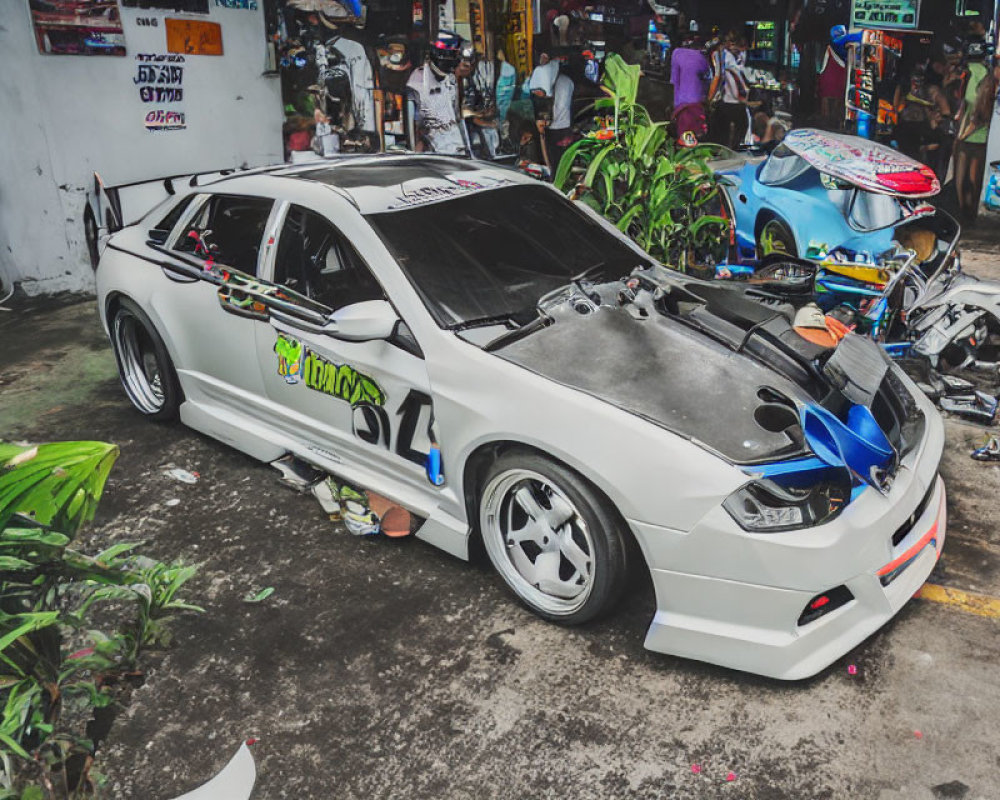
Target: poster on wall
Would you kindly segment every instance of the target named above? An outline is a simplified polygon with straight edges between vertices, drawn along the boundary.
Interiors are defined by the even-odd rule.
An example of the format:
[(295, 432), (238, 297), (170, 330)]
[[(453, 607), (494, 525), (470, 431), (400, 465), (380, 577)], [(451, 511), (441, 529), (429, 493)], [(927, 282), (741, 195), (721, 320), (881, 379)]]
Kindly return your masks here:
[(189, 55), (200, 55), (219, 56), (223, 55), (222, 32), (220, 23), (172, 18), (165, 18), (167, 52)]
[(853, 28), (884, 29), (917, 29), (919, 20), (920, 0), (852, 0), (851, 24)]
[(117, 0), (30, 0), (29, 5), (36, 40), (40, 53), (62, 55), (99, 55), (126, 56), (125, 40)]
[(146, 106), (144, 122), (147, 131), (157, 131), (182, 130), (186, 128), (186, 120), (182, 105), (184, 99), (183, 84), (185, 65), (185, 59), (183, 55), (171, 53), (140, 53), (135, 56), (136, 64), (136, 73), (132, 80), (139, 97)]
[(209, 0), (121, 0), (123, 7), (150, 10), (170, 11), (180, 13), (194, 13), (209, 14)]

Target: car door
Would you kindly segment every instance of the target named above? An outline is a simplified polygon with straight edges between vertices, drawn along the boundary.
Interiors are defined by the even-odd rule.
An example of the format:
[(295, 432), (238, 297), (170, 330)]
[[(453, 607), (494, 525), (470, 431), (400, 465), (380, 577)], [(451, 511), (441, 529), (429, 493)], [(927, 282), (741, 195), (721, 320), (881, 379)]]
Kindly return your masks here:
[(232, 303), (234, 282), (248, 291), (258, 273), (264, 237), (276, 208), (273, 199), (256, 196), (214, 193), (197, 195), (183, 202), (149, 234), (160, 256), (166, 278), (152, 295), (152, 304), (167, 330), (174, 331), (175, 359), (189, 401), (238, 409), (259, 403), (264, 394), (260, 371), (255, 359), (254, 318), (247, 308)]
[(317, 455), (336, 463), (373, 470), (425, 495), (444, 480), (427, 469), (434, 436), (431, 391), (424, 359), (417, 343), (402, 319), (390, 325), (391, 335), (353, 342), (337, 336), (336, 323), (361, 312), (372, 303), (395, 317), (383, 289), (359, 253), (327, 217), (299, 205), (286, 204), (273, 257), (273, 280), (288, 297), (299, 295), (322, 308), (322, 323), (290, 313), (272, 312), (266, 325), (257, 327), (257, 349), (266, 395), (274, 404), (278, 424), (286, 435)]

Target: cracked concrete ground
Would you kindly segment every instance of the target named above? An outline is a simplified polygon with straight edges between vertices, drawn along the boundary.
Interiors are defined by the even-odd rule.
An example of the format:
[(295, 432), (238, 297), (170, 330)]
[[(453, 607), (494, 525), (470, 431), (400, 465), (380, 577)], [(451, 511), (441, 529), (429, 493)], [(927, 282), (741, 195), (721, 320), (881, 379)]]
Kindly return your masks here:
[[(185, 594), (208, 609), (204, 615), (178, 618), (173, 646), (146, 659), (146, 680), (116, 721), (97, 758), (110, 797), (162, 800), (189, 790), (218, 772), (245, 737), (255, 736), (259, 775), (254, 798), (725, 798), (745, 800), (873, 798), (880, 800), (984, 799), (1000, 797), (999, 621), (920, 600), (910, 603), (888, 626), (812, 680), (787, 684), (645, 651), (641, 642), (653, 608), (649, 587), (638, 582), (615, 615), (597, 624), (569, 630), (546, 624), (519, 607), (487, 567), (462, 563), (416, 540), (358, 539), (326, 520), (315, 501), (278, 485), (273, 470), (182, 426), (150, 424), (131, 408), (118, 384), (111, 354), (90, 298), (0, 313), (0, 437), (37, 440), (98, 439), (117, 442), (122, 450), (96, 521), (83, 537), (90, 551), (113, 542), (143, 540), (148, 554), (202, 564)], [(967, 452), (982, 439), (982, 428), (949, 419), (943, 471), (950, 495), (951, 532), (933, 582), (1000, 597), (1000, 538), (995, 521), (1000, 468), (971, 462)], [(965, 265), (978, 274), (1000, 277), (996, 246), (974, 243)], [(180, 484), (163, 474), (168, 463), (201, 473), (197, 485)], [(243, 596), (270, 585), (276, 590), (264, 603), (247, 604)]]

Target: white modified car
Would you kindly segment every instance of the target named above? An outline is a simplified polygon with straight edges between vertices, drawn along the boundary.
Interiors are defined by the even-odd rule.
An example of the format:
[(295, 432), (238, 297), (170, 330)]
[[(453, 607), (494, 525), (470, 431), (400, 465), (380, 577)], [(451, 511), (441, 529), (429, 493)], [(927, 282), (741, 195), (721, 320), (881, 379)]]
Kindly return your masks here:
[(793, 330), (794, 309), (753, 300), (739, 288), (697, 281), (665, 269), (591, 211), (516, 173), (468, 161), (431, 156), (375, 156), (248, 172), (200, 184), (196, 178), (142, 219), (112, 235), (97, 268), (98, 302), (130, 401), (153, 420), (173, 418), (268, 463), (291, 454), (331, 474), (389, 497), (424, 520), (416, 536), (464, 559), (478, 536), (501, 578), (528, 607), (547, 620), (575, 625), (609, 610), (626, 586), (631, 561), (640, 562), (652, 575), (657, 605), (646, 639), (647, 648), (784, 679), (814, 675), (888, 621), (924, 582), (941, 552), (945, 534), (945, 491), (937, 472), (944, 436), (938, 413), (909, 380), (869, 341), (850, 334), (834, 348), (812, 344)]

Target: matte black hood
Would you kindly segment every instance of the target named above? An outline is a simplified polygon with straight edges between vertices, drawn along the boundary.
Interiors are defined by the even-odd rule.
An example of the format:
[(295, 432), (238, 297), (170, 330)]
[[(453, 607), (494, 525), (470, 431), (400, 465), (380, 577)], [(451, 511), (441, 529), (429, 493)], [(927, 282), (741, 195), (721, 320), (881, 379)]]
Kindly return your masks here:
[[(834, 351), (813, 345), (796, 334), (791, 325), (794, 308), (765, 305), (745, 296), (741, 289), (700, 282), (672, 281), (670, 287), (629, 292), (629, 299), (621, 302), (623, 284), (582, 287), (546, 309), (552, 324), (494, 350), (496, 355), (557, 382), (589, 394), (690, 439), (735, 463), (750, 464), (810, 454), (798, 422), (797, 406), (815, 402), (835, 409), (859, 400), (848, 397), (854, 387), (844, 372), (874, 378), (875, 387), (867, 405), (873, 403), (888, 366), (875, 344), (851, 334), (851, 355), (860, 350), (865, 364), (830, 357)], [(836, 371), (823, 369), (822, 364), (838, 365)]]
[(556, 323), (502, 349), (496, 354), (557, 382), (585, 392), (679, 434), (697, 440), (733, 462), (752, 462), (805, 453), (802, 444), (786, 433), (766, 430), (754, 419), (754, 411), (764, 404), (758, 392), (765, 387), (791, 398), (803, 394), (796, 385), (746, 355), (734, 353), (706, 336), (659, 318), (637, 321), (622, 309), (603, 307), (585, 316), (573, 312), (558, 315)]

